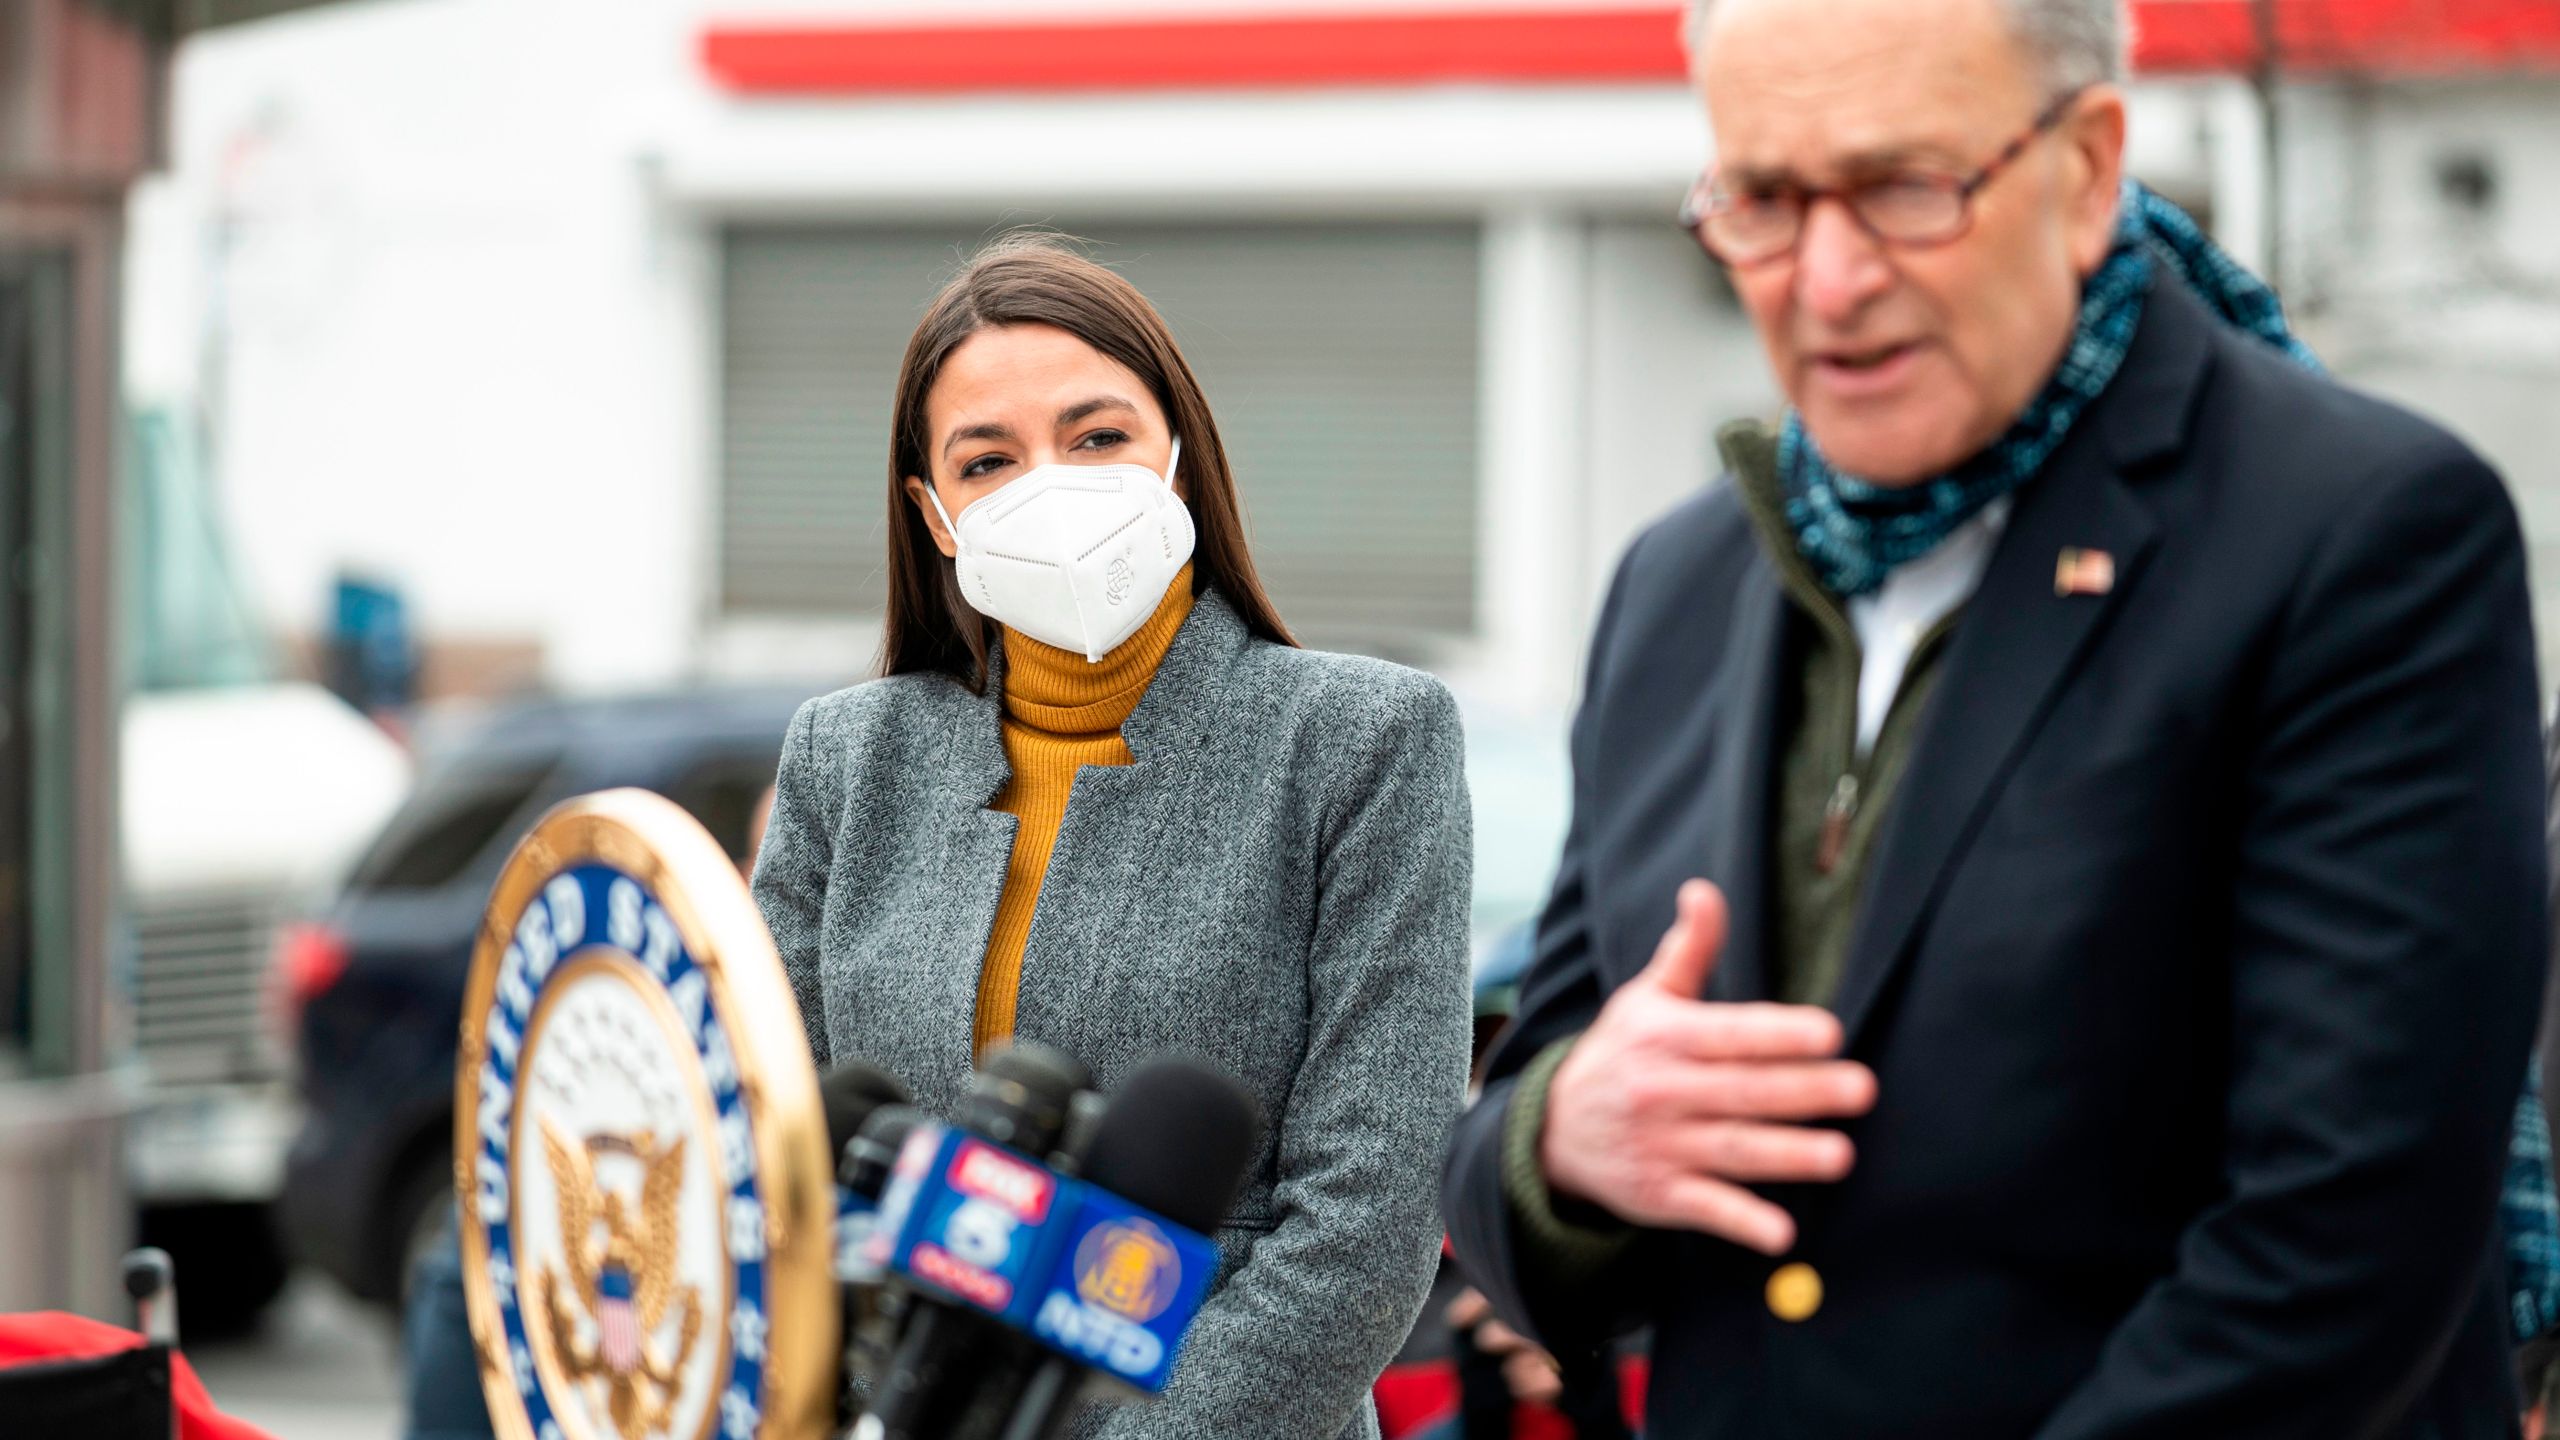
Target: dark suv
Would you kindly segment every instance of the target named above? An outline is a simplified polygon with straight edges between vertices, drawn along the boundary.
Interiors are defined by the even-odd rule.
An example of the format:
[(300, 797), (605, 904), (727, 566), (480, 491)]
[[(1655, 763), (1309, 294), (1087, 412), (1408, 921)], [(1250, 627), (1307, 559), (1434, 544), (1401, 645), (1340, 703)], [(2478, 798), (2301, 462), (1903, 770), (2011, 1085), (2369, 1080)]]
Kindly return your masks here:
[(288, 1244), (366, 1300), (396, 1301), (412, 1254), (439, 1226), (451, 1185), (451, 1120), (458, 1023), (475, 933), (503, 860), (543, 812), (570, 796), (628, 785), (654, 790), (685, 806), (744, 864), (754, 808), (773, 778), (788, 717), (814, 687), (717, 691), (634, 699), (525, 702), (494, 714), (428, 762), (416, 791), (378, 837), (327, 918), (289, 935), (280, 962), (288, 991), (299, 1000), (300, 1082), (308, 1113), (288, 1159), (283, 1211)]

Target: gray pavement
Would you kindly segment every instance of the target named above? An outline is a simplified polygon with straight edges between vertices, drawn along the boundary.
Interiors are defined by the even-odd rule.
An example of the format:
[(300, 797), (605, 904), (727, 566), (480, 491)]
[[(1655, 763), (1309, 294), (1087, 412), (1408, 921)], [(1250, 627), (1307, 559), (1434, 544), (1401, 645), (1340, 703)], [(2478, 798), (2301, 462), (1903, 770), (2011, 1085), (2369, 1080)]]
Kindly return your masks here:
[[(306, 1271), (297, 1276), (253, 1337), (183, 1346), (219, 1409), (271, 1432), (279, 1440), (396, 1440), (400, 1433), (400, 1363), (395, 1332), (386, 1315), (353, 1301), (327, 1279)], [(180, 1287), (181, 1321), (184, 1325), (184, 1289)]]

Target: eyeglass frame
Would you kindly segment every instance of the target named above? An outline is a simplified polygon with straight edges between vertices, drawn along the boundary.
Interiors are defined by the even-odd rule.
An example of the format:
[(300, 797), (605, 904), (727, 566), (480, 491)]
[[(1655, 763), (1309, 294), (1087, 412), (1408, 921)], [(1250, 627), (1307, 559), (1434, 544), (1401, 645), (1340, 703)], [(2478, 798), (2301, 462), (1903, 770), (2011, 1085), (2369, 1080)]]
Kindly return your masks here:
[[(1711, 165), (1685, 198), (1678, 213), (1678, 224), (1712, 258), (1735, 269), (1752, 268), (1792, 255), (1799, 248), (1814, 205), (1825, 199), (1837, 200), (1855, 224), (1879, 244), (1906, 249), (1937, 248), (1963, 238), (1972, 229), (1974, 198), (2046, 133), (2058, 126), (2093, 86), (2079, 86), (2060, 94), (2038, 113), (2032, 123), (1968, 176), (1933, 175), (1937, 179), (1954, 179), (1952, 190), (1957, 202), (1957, 223), (1947, 234), (1924, 239), (1887, 236), (1867, 219), (1852, 198), (1855, 192), (1879, 182), (1870, 181), (1851, 186), (1786, 186), (1799, 207), (1794, 234), (1785, 245), (1761, 255), (1737, 260), (1720, 251), (1706, 236), (1706, 224), (1713, 214), (1706, 196), (1718, 170)], [(1898, 180), (1919, 172), (1905, 170), (1884, 178)]]

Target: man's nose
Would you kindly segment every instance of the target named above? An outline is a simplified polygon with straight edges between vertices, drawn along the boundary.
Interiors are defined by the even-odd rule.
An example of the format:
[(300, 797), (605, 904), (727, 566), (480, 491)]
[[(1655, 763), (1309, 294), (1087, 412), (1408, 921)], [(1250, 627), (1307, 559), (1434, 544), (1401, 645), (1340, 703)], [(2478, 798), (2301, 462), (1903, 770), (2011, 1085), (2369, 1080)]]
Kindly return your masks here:
[(1799, 305), (1815, 319), (1828, 325), (1845, 326), (1891, 285), (1892, 271), (1881, 242), (1861, 225), (1845, 203), (1829, 196), (1812, 200), (1805, 215), (1796, 256), (1795, 275)]

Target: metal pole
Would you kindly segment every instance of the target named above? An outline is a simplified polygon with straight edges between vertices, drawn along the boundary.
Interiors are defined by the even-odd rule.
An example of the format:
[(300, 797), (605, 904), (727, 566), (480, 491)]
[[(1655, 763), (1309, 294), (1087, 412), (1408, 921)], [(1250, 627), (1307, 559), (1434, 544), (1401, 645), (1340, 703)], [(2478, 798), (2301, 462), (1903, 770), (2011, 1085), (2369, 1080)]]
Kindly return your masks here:
[[(0, 123), (0, 141), (0, 277), (24, 322), (12, 359), (23, 369), (10, 400), (18, 433), (6, 483), (21, 487), (27, 534), (14, 541), (29, 569), (14, 576), (28, 626), (23, 674), (31, 774), (0, 776), (28, 809), (27, 922), (30, 1004), (26, 1038), (0, 1069), (0, 1310), (65, 1307), (119, 1318), (116, 1258), (127, 1247), (130, 1214), (119, 1161), (129, 1102), (108, 974), (114, 924), (117, 713), (114, 564), (117, 292), (124, 187), (152, 158), (150, 100), (164, 57), (142, 30), (87, 0), (18, 0), (0, 7)], [(84, 94), (132, 97), (132, 105), (66, 105)]]
[(2284, 218), (2282, 128), (2279, 108), (2284, 55), (2276, 0), (2251, 0), (2255, 52), (2250, 80), (2257, 99), (2264, 162), (2261, 173), (2261, 200), (2266, 279), (2281, 297), (2285, 290), (2286, 251)]

